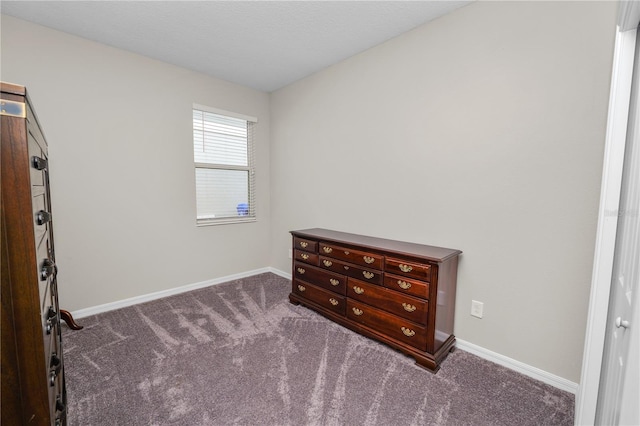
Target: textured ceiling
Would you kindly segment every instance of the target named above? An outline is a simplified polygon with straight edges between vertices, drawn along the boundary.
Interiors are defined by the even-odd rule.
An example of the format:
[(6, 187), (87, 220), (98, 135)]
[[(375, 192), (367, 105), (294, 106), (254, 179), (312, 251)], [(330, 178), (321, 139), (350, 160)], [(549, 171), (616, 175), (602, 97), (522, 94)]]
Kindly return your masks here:
[(469, 3), (471, 1), (0, 1), (0, 11), (5, 14), (207, 74), (266, 92), (271, 92), (385, 41)]

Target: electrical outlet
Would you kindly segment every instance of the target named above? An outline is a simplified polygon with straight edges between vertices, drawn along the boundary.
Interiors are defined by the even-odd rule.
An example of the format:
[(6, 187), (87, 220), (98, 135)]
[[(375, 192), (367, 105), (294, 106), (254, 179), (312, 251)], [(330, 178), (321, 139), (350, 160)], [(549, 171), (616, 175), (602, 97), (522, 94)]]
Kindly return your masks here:
[(291, 259), (292, 259), (292, 249), (290, 249), (292, 248), (288, 249), (288, 258)]
[(483, 302), (472, 300), (471, 311), (471, 315), (478, 318), (483, 318)]

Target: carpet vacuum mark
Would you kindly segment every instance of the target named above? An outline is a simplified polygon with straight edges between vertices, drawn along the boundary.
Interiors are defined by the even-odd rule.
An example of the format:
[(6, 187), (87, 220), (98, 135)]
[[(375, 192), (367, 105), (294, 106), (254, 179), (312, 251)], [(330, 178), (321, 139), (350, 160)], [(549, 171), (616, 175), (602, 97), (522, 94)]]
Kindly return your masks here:
[(460, 350), (449, 355), (436, 376), (417, 366), (413, 359), (337, 325), (309, 310), (289, 303), (290, 281), (273, 274), (267, 273), (81, 319), (85, 328), (80, 331), (63, 330), (69, 424), (73, 426), (156, 425), (529, 425), (573, 425), (574, 396)]

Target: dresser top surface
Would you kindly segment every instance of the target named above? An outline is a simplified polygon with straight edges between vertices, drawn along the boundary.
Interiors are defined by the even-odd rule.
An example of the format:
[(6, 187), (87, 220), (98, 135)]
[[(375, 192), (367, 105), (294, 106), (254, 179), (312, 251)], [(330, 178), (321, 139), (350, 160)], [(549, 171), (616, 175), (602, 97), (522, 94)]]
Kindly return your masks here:
[(457, 256), (463, 252), (459, 250), (399, 241), (331, 230), (319, 228), (308, 229), (291, 231), (291, 234), (297, 237), (304, 237), (317, 239), (329, 242), (357, 245), (374, 250), (380, 250), (387, 251), (403, 255), (425, 258), (432, 261), (439, 262), (443, 262), (449, 258)]
[(4, 93), (8, 93), (16, 95), (25, 96), (26, 94), (26, 88), (23, 86), (11, 83), (4, 82), (0, 81), (0, 91)]

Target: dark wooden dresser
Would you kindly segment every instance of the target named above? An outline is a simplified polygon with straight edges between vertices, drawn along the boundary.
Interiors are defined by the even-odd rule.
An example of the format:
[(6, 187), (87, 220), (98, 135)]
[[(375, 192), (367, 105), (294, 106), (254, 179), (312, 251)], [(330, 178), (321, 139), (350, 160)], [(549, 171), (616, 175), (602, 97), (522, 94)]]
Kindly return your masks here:
[(1, 424), (6, 425), (66, 425), (66, 396), (58, 299), (49, 184), (47, 145), (24, 87), (0, 82), (1, 96), (1, 219), (0, 229), (2, 246), (1, 251)]
[(457, 250), (389, 240), (322, 229), (291, 231), (293, 238), (292, 292), (289, 300), (295, 304), (301, 304), (352, 330), (380, 341), (414, 358), (418, 364), (434, 372), (438, 370), (442, 361), (455, 346), (453, 331), (458, 256), (462, 253)]

